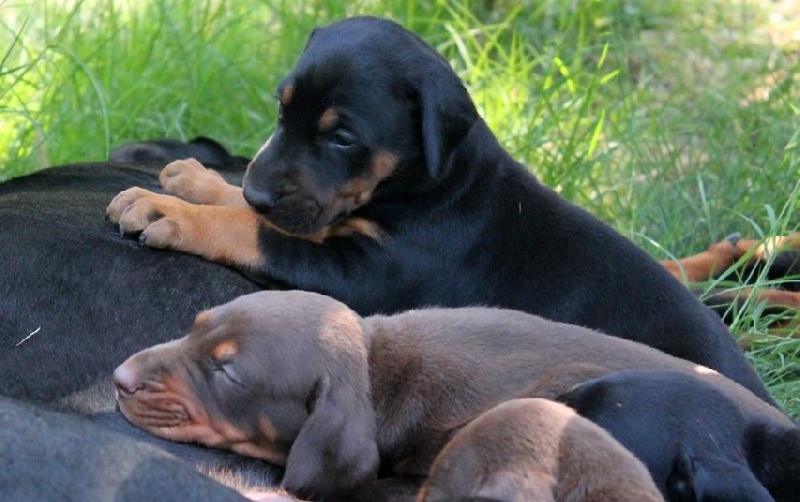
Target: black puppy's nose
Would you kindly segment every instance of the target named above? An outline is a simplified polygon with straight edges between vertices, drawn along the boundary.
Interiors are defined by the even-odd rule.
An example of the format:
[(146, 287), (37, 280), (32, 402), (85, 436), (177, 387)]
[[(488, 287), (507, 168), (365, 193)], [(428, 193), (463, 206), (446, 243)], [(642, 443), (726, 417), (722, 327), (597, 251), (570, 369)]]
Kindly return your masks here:
[(279, 197), (278, 197), (269, 190), (257, 189), (252, 188), (250, 185), (245, 185), (243, 189), (243, 195), (248, 204), (254, 208), (262, 210), (269, 210), (274, 206)]
[(139, 381), (137, 373), (127, 364), (122, 364), (114, 371), (113, 380), (115, 386), (121, 396), (134, 394), (134, 393), (143, 388), (141, 383)]

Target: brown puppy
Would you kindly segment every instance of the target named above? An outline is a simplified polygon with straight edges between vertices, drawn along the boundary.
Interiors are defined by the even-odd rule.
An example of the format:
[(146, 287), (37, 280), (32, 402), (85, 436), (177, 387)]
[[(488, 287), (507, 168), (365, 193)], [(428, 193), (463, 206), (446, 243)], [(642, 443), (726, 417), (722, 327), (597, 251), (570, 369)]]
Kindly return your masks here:
[(663, 500), (646, 467), (606, 432), (565, 405), (544, 399), (515, 399), (503, 403), (481, 415), (458, 432), (437, 457), (429, 477), (418, 496), (418, 502), (435, 502), (461, 496), (485, 496), (508, 502), (555, 501), (613, 502), (620, 501), (642, 502)]
[(708, 369), (627, 340), (610, 337), (585, 328), (553, 322), (521, 312), (483, 308), (417, 310), (396, 315), (362, 318), (340, 302), (315, 293), (266, 291), (243, 296), (227, 304), (200, 313), (187, 337), (136, 353), (114, 372), (122, 411), (132, 423), (162, 438), (179, 441), (194, 441), (287, 465), (283, 487), (300, 496), (320, 496), (339, 488), (359, 486), (376, 479), (379, 467), (405, 477), (425, 476), (433, 460), (458, 425), (482, 411), (520, 393), (540, 377), (567, 363), (587, 363), (611, 371), (629, 368), (663, 368), (695, 373), (729, 390), (743, 407), (787, 424), (790, 419), (742, 387)]

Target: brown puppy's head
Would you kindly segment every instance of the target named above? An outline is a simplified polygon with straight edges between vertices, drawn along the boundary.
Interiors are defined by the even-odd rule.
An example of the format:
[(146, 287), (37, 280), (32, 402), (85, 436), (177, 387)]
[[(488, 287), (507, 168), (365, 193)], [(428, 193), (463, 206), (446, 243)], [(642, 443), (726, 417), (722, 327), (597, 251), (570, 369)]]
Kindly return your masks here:
[(388, 20), (365, 17), (349, 19), (314, 31), (298, 64), (277, 89), (280, 108), (277, 126), (272, 136), (256, 155), (248, 168), (243, 184), (245, 200), (279, 227), (293, 234), (309, 234), (340, 221), (357, 209), (386, 192), (409, 191), (415, 187), (431, 185), (446, 174), (449, 156), (478, 118), (474, 105), (459, 79), (445, 60), (417, 36)]
[(114, 376), (121, 411), (130, 422), (155, 435), (172, 441), (197, 442), (286, 465), (284, 487), (301, 495), (319, 495), (329, 489), (354, 485), (376, 477), (378, 465), (375, 418), (370, 399), (366, 348), (360, 318), (340, 302), (314, 293), (267, 291), (244, 296), (229, 303), (200, 313), (186, 337), (136, 353), (116, 369)]

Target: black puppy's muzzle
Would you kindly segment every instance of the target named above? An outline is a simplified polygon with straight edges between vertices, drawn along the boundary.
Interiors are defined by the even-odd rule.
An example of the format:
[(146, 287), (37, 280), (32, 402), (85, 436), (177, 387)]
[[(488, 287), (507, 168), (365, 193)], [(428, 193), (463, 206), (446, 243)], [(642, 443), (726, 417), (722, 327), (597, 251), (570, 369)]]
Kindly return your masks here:
[(287, 177), (276, 177), (265, 182), (255, 182), (246, 174), (243, 184), (243, 195), (248, 204), (257, 211), (266, 215), (276, 206), (281, 199), (294, 195), (300, 190), (300, 186), (295, 182)]

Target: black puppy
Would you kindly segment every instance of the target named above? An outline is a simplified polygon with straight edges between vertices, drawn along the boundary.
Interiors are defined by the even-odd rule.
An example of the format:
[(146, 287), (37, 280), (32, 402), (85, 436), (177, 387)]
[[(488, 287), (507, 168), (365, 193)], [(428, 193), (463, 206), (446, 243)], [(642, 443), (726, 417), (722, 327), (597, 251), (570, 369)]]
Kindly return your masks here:
[[(147, 246), (185, 251), (233, 265), (258, 280), (323, 293), (340, 299), (362, 314), (399, 311), (422, 306), (490, 305), (526, 311), (554, 320), (583, 325), (648, 344), (666, 352), (714, 368), (769, 400), (768, 393), (721, 321), (644, 252), (607, 225), (539, 183), (499, 145), (449, 64), (421, 39), (391, 21), (362, 16), (315, 30), (296, 68), (279, 85), (280, 114), (276, 130), (248, 167), (242, 193), (253, 209), (199, 205), (136, 188), (121, 193), (107, 211), (124, 233), (138, 235)], [(314, 234), (353, 216), (372, 223), (380, 232), (330, 237), (321, 243), (298, 239), (293, 236)], [(179, 163), (170, 167), (171, 191), (181, 196)]]
[(108, 162), (123, 162), (150, 163), (161, 162), (166, 163), (176, 160), (190, 158), (202, 159), (205, 164), (230, 167), (237, 164), (244, 166), (249, 160), (242, 157), (233, 155), (224, 147), (215, 140), (201, 136), (186, 142), (169, 138), (156, 139), (150, 141), (125, 144), (114, 149), (109, 155)]
[(745, 410), (723, 390), (685, 373), (657, 370), (626, 370), (585, 382), (559, 399), (582, 415), (601, 426), (645, 463), (658, 487), (669, 501), (771, 501), (797, 501), (800, 494), (800, 428), (772, 422), (764, 415), (754, 415)]

